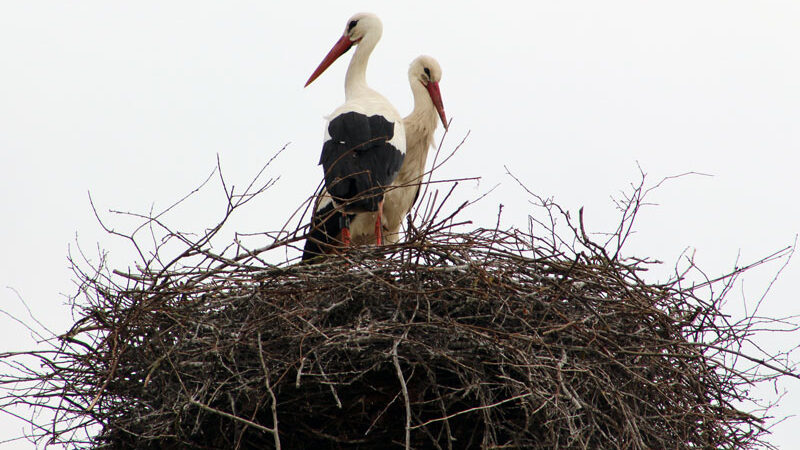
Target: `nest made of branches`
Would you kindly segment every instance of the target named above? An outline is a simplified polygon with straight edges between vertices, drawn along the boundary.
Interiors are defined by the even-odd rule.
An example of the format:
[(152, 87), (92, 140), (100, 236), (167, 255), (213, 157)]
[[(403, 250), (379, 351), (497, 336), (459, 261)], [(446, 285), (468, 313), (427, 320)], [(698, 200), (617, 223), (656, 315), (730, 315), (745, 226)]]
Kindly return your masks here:
[[(204, 254), (202, 264), (173, 259), (168, 266), (129, 273), (78, 270), (82, 295), (75, 300), (79, 318), (70, 332), (60, 336), (57, 351), (34, 354), (44, 366), (14, 380), (39, 382), (10, 403), (30, 403), (54, 413), (51, 425), (36, 424), (37, 438), (84, 448), (146, 449), (377, 448), (622, 448), (752, 448), (763, 444), (765, 414), (740, 410), (752, 384), (792, 374), (788, 367), (743, 352), (742, 345), (763, 322), (750, 319), (732, 323), (722, 311), (723, 299), (739, 270), (701, 285), (682, 286), (682, 276), (664, 284), (651, 284), (640, 278), (648, 263), (643, 259), (625, 258), (592, 240), (564, 214), (571, 236), (539, 235), (514, 229), (478, 229), (461, 233), (452, 228), (460, 209), (440, 220), (441, 204), (424, 215), (420, 229), (410, 223), (406, 241), (393, 246), (355, 248), (312, 265), (267, 265), (252, 252), (229, 258), (193, 246), (191, 255)], [(632, 197), (615, 240), (621, 246), (642, 198)], [(301, 240), (302, 233), (267, 248), (281, 250)], [(716, 284), (722, 287), (706, 298), (701, 288)]]

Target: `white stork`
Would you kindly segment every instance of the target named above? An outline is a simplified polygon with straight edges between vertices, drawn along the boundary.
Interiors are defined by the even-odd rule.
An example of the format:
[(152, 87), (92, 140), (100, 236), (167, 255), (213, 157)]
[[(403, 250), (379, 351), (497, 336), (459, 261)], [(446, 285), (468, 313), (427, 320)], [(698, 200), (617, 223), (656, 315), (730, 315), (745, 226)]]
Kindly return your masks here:
[[(385, 193), (382, 227), (386, 241), (393, 243), (399, 241), (399, 231), (403, 220), (417, 199), (429, 148), (434, 142), (433, 137), (439, 118), (446, 129), (448, 125), (439, 88), (442, 72), (439, 64), (433, 57), (423, 55), (413, 60), (409, 68), (408, 77), (414, 99), (414, 109), (403, 121), (407, 142), (407, 152), (402, 166), (392, 186)], [(317, 216), (316, 228), (318, 231), (307, 241), (303, 259), (305, 261), (328, 250), (334, 239), (339, 239), (338, 232), (339, 214), (330, 207), (325, 213)], [(368, 212), (356, 214), (351, 223), (352, 241), (359, 244), (368, 244), (377, 242), (373, 226), (376, 220), (375, 213)], [(324, 191), (318, 199), (318, 204), (331, 204)], [(318, 212), (324, 208), (317, 207)]]
[[(320, 162), (324, 170), (325, 190), (315, 208), (311, 232), (306, 245), (306, 251), (320, 253), (314, 243), (324, 241), (324, 236), (340, 236), (344, 245), (350, 245), (349, 221), (355, 213), (376, 212), (375, 232), (379, 244), (381, 239), (381, 222), (384, 189), (392, 184), (402, 164), (405, 155), (406, 141), (401, 117), (395, 108), (380, 94), (369, 87), (366, 81), (366, 69), (369, 57), (382, 35), (382, 23), (375, 14), (359, 13), (349, 19), (343, 34), (308, 80), (306, 86), (310, 84), (338, 58), (355, 45), (356, 49), (347, 70), (345, 81), (345, 103), (334, 111), (328, 119)], [(335, 212), (340, 212), (338, 223), (327, 220)]]
[[(412, 208), (418, 197), (427, 159), (429, 149), (434, 143), (434, 133), (440, 119), (446, 130), (448, 126), (439, 87), (442, 74), (441, 66), (433, 57), (423, 55), (413, 59), (408, 71), (408, 77), (414, 100), (414, 110), (403, 119), (407, 143), (407, 152), (402, 166), (392, 186), (386, 191), (384, 204), (382, 225), (384, 241), (395, 244), (400, 238), (400, 229), (405, 218)], [(361, 213), (351, 220), (352, 242), (363, 245), (377, 242), (371, 226), (375, 217), (374, 213)]]

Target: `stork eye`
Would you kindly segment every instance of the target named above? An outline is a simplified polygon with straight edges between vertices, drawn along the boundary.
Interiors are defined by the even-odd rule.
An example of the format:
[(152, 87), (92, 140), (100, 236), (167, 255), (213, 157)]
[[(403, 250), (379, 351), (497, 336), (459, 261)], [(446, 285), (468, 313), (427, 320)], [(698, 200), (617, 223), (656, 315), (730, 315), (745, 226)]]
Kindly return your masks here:
[(352, 29), (357, 25), (358, 21), (356, 20), (352, 20), (348, 25), (348, 32), (353, 30)]
[(431, 76), (431, 73), (429, 68), (425, 67), (424, 70), (425, 74), (429, 77)]

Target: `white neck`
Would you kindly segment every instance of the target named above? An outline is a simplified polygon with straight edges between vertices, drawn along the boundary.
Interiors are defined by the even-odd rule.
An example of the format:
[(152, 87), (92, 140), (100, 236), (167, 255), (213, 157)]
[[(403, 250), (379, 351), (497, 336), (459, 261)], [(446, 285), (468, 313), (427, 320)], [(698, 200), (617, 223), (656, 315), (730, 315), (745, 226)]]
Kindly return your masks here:
[(431, 134), (436, 129), (438, 122), (438, 113), (425, 86), (418, 79), (412, 79), (410, 83), (414, 101), (414, 106), (413, 111), (403, 120), (419, 124), (416, 126), (429, 130)]
[(410, 82), (414, 100), (414, 110), (403, 119), (406, 137), (406, 154), (404, 163), (396, 180), (396, 184), (403, 185), (419, 182), (424, 170), (429, 149), (433, 142), (433, 136), (438, 123), (438, 114), (427, 90), (416, 78)]
[(370, 30), (362, 38), (357, 45), (347, 70), (345, 80), (345, 98), (348, 100), (366, 90), (370, 90), (366, 80), (366, 69), (370, 56), (381, 36), (380, 30), (375, 31)]

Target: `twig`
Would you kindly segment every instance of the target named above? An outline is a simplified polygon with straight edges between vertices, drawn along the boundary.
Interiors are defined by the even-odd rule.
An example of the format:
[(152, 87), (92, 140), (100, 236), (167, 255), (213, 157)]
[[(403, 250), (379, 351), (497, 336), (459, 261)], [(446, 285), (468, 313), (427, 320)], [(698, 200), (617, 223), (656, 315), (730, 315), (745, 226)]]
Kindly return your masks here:
[(392, 350), (392, 357), (398, 379), (401, 385), (405, 408), (405, 449), (410, 450), (411, 413), (411, 409), (407, 386), (399, 361), (397, 349), (401, 341), (407, 336), (408, 331), (407, 327), (402, 337), (395, 340)]
[(466, 414), (471, 412), (485, 410), (493, 408), (506, 403), (531, 396), (531, 393), (525, 393), (488, 405), (486, 405), (470, 408), (448, 415), (448, 416), (432, 419), (420, 424), (412, 426), (411, 429), (415, 429), (424, 427), (432, 423), (448, 420), (460, 415)]
[(257, 335), (258, 348), (259, 352), (259, 357), (265, 377), (265, 387), (270, 395), (271, 403), (270, 407), (273, 419), (273, 433), (276, 450), (281, 450), (281, 443), (279, 435), (277, 407), (277, 400), (270, 383), (269, 372), (264, 359), (264, 355), (262, 345), (261, 335), (260, 331)]
[(265, 427), (259, 424), (243, 418), (209, 406), (197, 401), (193, 399), (189, 399), (189, 403), (202, 409), (219, 415), (247, 425), (255, 428), (264, 432), (274, 434), (272, 435), (277, 435), (276, 430)]

